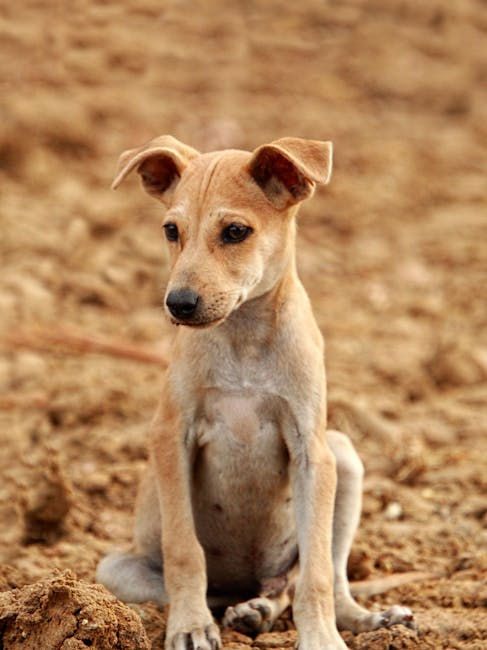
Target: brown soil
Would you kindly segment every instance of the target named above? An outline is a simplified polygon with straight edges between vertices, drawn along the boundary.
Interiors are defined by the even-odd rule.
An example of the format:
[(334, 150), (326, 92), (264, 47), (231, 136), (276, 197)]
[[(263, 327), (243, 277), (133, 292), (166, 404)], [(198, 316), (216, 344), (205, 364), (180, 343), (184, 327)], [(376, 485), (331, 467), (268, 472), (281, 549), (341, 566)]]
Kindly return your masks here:
[(0, 595), (0, 618), (2, 647), (14, 650), (38, 650), (42, 648), (59, 648), (59, 650), (73, 650), (92, 647), (102, 650), (147, 650), (151, 647), (139, 616), (128, 607), (111, 595), (100, 585), (90, 585), (77, 580), (69, 570), (63, 574), (38, 581), (21, 589), (13, 589)]
[[(400, 628), (344, 637), (350, 648), (452, 648), (476, 650), (487, 647), (487, 303), (486, 145), (487, 141), (487, 7), (481, 0), (323, 1), (246, 3), (194, 0), (52, 3), (30, 0), (0, 6), (0, 112), (1, 254), (0, 461), (1, 647), (64, 648), (112, 648), (146, 647), (136, 619), (98, 587), (90, 587), (98, 558), (110, 548), (129, 541), (136, 483), (145, 461), (145, 433), (158, 397), (161, 358), (168, 352), (171, 330), (162, 317), (161, 299), (166, 269), (160, 210), (131, 180), (115, 194), (108, 189), (118, 153), (158, 134), (169, 133), (202, 150), (231, 146), (250, 149), (287, 134), (335, 141), (336, 172), (328, 189), (320, 191), (301, 212), (299, 250), (301, 274), (326, 337), (331, 424), (351, 434), (367, 470), (363, 516), (350, 567), (351, 578), (360, 580), (417, 570), (432, 576), (369, 599), (371, 608), (400, 602), (416, 611), (418, 632)], [(291, 647), (296, 638), (288, 620), (282, 619), (279, 630), (256, 639), (226, 634), (227, 647)], [(154, 649), (163, 648), (164, 613), (150, 603), (136, 608)], [(83, 619), (107, 631), (83, 637)]]

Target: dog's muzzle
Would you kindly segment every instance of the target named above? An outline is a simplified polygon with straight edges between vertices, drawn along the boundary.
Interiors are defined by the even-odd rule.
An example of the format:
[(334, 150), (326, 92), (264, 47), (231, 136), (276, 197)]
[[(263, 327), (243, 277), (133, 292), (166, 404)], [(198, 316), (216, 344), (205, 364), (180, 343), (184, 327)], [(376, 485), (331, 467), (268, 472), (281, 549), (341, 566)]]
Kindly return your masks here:
[(189, 322), (194, 318), (200, 301), (199, 295), (190, 289), (184, 288), (170, 291), (166, 298), (166, 305), (171, 315), (179, 322)]

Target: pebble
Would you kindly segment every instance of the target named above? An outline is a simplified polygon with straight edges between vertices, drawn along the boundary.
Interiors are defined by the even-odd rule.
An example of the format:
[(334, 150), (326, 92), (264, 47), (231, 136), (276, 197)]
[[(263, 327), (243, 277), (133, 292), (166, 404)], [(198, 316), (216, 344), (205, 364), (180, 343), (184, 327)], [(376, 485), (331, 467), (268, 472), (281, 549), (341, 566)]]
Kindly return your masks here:
[(401, 518), (403, 514), (403, 509), (401, 505), (397, 502), (390, 502), (386, 507), (384, 511), (384, 515), (385, 519), (390, 520), (397, 520)]

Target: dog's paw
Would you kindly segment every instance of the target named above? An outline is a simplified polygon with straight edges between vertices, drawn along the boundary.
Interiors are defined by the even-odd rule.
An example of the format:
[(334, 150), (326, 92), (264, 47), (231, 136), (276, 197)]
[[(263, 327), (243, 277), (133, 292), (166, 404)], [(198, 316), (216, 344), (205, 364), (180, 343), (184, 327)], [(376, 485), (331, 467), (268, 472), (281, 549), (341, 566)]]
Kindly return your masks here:
[(217, 625), (213, 623), (204, 627), (192, 629), (188, 632), (179, 632), (166, 638), (165, 649), (168, 650), (218, 650), (221, 646), (220, 632)]
[(370, 629), (378, 629), (382, 627), (388, 628), (394, 625), (401, 624), (409, 628), (414, 629), (416, 625), (413, 613), (408, 608), (396, 605), (385, 611), (373, 614), (373, 620)]
[(275, 604), (270, 598), (260, 597), (227, 608), (222, 623), (224, 627), (246, 634), (256, 634), (270, 631), (276, 619), (276, 608)]

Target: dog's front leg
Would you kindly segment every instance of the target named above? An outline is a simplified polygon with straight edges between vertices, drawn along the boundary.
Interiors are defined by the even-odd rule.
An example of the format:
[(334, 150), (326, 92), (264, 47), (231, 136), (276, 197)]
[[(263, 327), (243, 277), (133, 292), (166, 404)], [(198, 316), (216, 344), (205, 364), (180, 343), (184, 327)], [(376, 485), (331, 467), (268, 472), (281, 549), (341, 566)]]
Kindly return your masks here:
[(166, 650), (216, 650), (221, 644), (218, 628), (214, 622), (206, 601), (207, 581), (204, 552), (196, 536), (191, 501), (191, 450), (185, 440), (185, 432), (181, 417), (168, 399), (163, 399), (153, 424), (150, 439), (151, 460), (155, 469), (161, 515), (163, 564), (165, 585), (169, 598), (169, 613), (165, 644)]
[(292, 490), (295, 509), (299, 552), (300, 574), (296, 586), (293, 607), (293, 614), (299, 637), (298, 642), (300, 650), (343, 650), (347, 648), (336, 628), (334, 601), (334, 585), (332, 555), (332, 536), (333, 518), (336, 483), (336, 466), (335, 459), (325, 440), (325, 416), (317, 428), (309, 435), (305, 432), (296, 432), (294, 439), (290, 445)]

